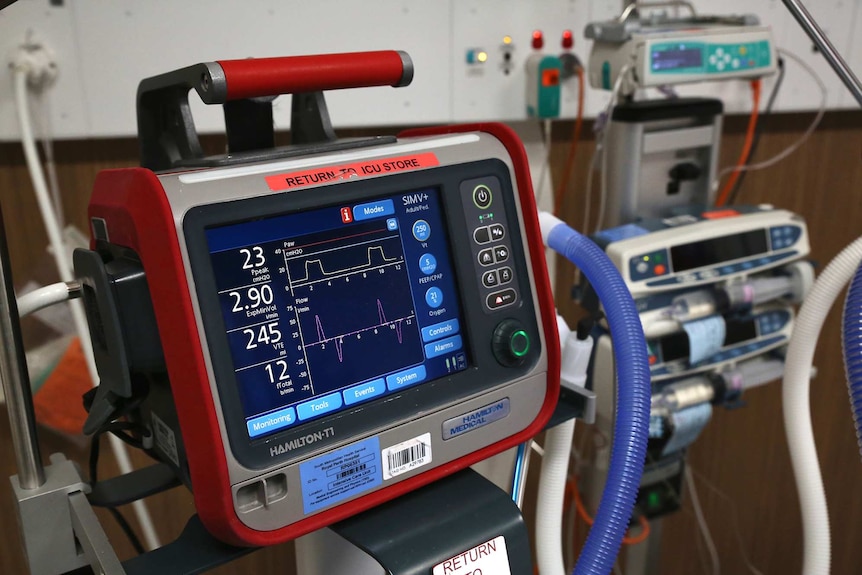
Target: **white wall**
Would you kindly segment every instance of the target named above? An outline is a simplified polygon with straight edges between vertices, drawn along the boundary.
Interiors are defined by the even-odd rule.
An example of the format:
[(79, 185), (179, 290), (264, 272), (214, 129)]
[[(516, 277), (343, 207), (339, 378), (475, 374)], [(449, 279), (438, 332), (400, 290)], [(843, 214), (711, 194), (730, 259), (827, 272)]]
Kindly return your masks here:
[[(563, 29), (575, 31), (577, 52), (585, 61), (590, 44), (581, 37), (588, 21), (615, 17), (624, 2), (617, 0), (254, 0), (229, 2), (222, 0), (68, 0), (55, 7), (47, 0), (21, 0), (0, 12), (0, 65), (29, 34), (53, 49), (61, 74), (50, 94), (50, 119), (53, 133), (60, 138), (126, 136), (135, 134), (134, 101), (136, 87), (141, 78), (199, 62), (223, 59), (395, 48), (405, 50), (413, 57), (417, 71), (412, 85), (403, 89), (379, 88), (332, 92), (327, 96), (335, 126), (408, 125), (494, 119), (514, 121), (525, 118), (524, 69), (532, 29), (543, 30), (548, 48), (557, 50)], [(774, 29), (777, 43), (799, 54), (816, 67), (829, 85), (829, 107), (854, 107), (853, 99), (820, 57), (779, 0), (694, 1), (702, 12), (719, 9), (724, 13), (753, 12)], [(862, 18), (858, 13), (860, 0), (820, 0), (807, 2), (838, 48), (858, 67), (862, 66)], [(788, 62), (786, 82), (777, 104), (780, 110), (813, 109), (820, 98), (816, 87), (798, 66)], [(745, 82), (726, 82), (685, 87), (685, 94), (719, 95), (726, 101), (728, 112), (749, 110), (751, 97)], [(0, 141), (17, 139), (9, 73), (0, 73)], [(222, 131), (221, 110), (198, 105), (194, 107), (200, 132)], [(502, 36), (511, 35), (516, 46), (514, 71), (506, 77), (500, 69)], [(465, 58), (468, 48), (483, 48), (490, 56), (484, 67), (468, 67)], [(602, 108), (608, 94), (587, 90), (587, 112), (592, 115)], [(573, 82), (564, 86), (563, 116), (572, 117), (576, 102)], [(285, 99), (278, 108), (275, 122), (283, 128), (289, 125), (289, 105)]]

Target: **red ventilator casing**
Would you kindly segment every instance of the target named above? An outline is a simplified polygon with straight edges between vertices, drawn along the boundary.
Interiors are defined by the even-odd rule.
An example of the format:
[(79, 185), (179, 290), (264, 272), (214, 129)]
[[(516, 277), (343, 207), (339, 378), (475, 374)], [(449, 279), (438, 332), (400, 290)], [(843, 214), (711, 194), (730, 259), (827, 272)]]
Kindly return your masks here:
[[(373, 152), (380, 157), (405, 158), (405, 152), (398, 147), (408, 143), (421, 154), (436, 154), (441, 166), (426, 169), (444, 169), (449, 156), (456, 157), (457, 144), (434, 148), (436, 142), (456, 134), (476, 135), (478, 143), (486, 142), (511, 167), (520, 214), (543, 341), (542, 397), (538, 403), (532, 421), (511, 434), (481, 448), (339, 504), (272, 529), (254, 528), (240, 518), (236, 504), (236, 485), (254, 475), (250, 470), (237, 481), (238, 465), (231, 454), (208, 360), (183, 235), (184, 211), (178, 208), (178, 189), (188, 198), (192, 184), (179, 184), (182, 174), (157, 174), (142, 168), (106, 170), (98, 175), (88, 211), (98, 240), (131, 250), (138, 256), (145, 272), (158, 325), (179, 426), (184, 444), (197, 513), (208, 530), (217, 538), (234, 545), (261, 546), (284, 542), (375, 506), (522, 443), (541, 431), (553, 412), (558, 397), (560, 353), (553, 300), (526, 155), (518, 137), (505, 125), (491, 123), (412, 130), (402, 133), (393, 149)], [(288, 170), (277, 161), (271, 167), (262, 166), (259, 174), (243, 175), (243, 182), (260, 181), (252, 188), (247, 182), (236, 193), (256, 195), (289, 194), (294, 191), (273, 191), (266, 178)], [(311, 165), (356, 163), (354, 156), (340, 161), (338, 152)], [(241, 81), (231, 82), (232, 98), (249, 96)], [(228, 168), (218, 186), (228, 187), (238, 169)], [(384, 65), (379, 74), (384, 81), (398, 81), (388, 73), (397, 68), (393, 62), (392, 70)], [(298, 497), (298, 486), (289, 482), (288, 497)], [(480, 144), (470, 143), (472, 151)], [(301, 173), (299, 166), (289, 168)], [(318, 453), (303, 458), (313, 459)]]

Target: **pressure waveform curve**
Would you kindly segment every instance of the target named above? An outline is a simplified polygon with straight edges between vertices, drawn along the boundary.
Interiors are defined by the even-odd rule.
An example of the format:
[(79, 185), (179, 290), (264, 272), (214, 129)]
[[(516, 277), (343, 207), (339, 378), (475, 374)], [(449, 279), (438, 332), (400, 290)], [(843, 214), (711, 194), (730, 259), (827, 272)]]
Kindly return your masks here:
[(335, 336), (327, 337), (321, 320), (318, 314), (315, 314), (315, 324), (317, 332), (318, 341), (310, 344), (311, 346), (320, 345), (324, 345), (330, 341), (334, 343), (339, 363), (344, 362), (343, 351), (343, 342), (344, 338), (356, 335), (360, 337), (362, 333), (393, 325), (399, 344), (403, 343), (403, 322), (413, 319), (415, 315), (414, 313), (404, 317), (391, 320), (387, 319), (383, 305), (379, 297), (376, 301), (379, 324), (370, 326)]
[[(314, 275), (320, 274), (320, 278), (316, 281), (323, 281), (362, 272), (371, 271), (393, 265), (402, 261), (401, 257), (387, 257), (382, 245), (370, 246), (366, 248), (366, 261), (358, 265), (332, 270), (327, 270), (325, 266), (322, 258), (310, 259), (305, 260), (304, 265), (304, 277), (295, 280), (290, 283), (295, 287), (316, 282), (312, 279), (312, 270), (315, 270)], [(379, 254), (380, 265), (375, 265), (373, 254)], [(345, 248), (339, 248), (340, 251)]]

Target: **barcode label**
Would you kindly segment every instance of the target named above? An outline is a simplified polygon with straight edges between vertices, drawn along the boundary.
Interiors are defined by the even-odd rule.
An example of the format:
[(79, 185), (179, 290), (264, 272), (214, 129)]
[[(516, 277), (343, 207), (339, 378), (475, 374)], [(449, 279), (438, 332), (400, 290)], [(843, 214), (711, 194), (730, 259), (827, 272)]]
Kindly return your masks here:
[(367, 468), (367, 464), (362, 464), (358, 466), (339, 473), (336, 477), (337, 481), (351, 476), (363, 471)]
[(406, 449), (393, 453), (388, 453), (388, 464), (390, 469), (399, 468), (420, 459), (425, 457), (427, 450), (425, 444), (420, 443)]
[(432, 462), (431, 441), (430, 432), (423, 435), (382, 450), (383, 479), (387, 480)]

